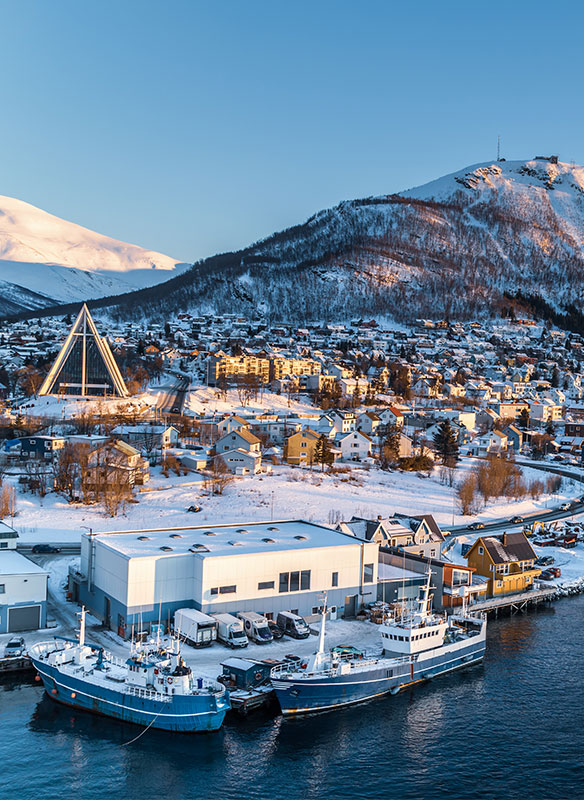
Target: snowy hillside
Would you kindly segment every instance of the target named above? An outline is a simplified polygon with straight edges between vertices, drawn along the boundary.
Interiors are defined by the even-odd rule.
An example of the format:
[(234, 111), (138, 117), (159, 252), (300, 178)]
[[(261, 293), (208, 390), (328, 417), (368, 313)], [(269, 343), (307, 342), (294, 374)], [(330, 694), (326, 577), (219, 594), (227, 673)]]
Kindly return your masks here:
[(59, 218), (29, 204), (13, 198), (0, 196), (0, 312), (11, 312), (19, 307), (34, 308), (59, 302), (66, 302), (118, 294), (158, 283), (171, 277), (182, 269), (177, 261), (167, 256), (110, 238)]
[(404, 193), (344, 202), (332, 209), (319, 212), (304, 223), (281, 232), (238, 252), (215, 256), (198, 263), (192, 271), (154, 289), (138, 292), (117, 311), (121, 314), (161, 315), (176, 309), (254, 314), (259, 310), (277, 319), (317, 320), (386, 315), (407, 323), (420, 316), (463, 318), (492, 314), (510, 302), (504, 293), (521, 292), (544, 300), (559, 312), (581, 307), (584, 296), (584, 169), (552, 158), (478, 164)]
[(584, 168), (546, 158), (479, 164), (401, 194), (348, 201), (314, 215), (307, 222), (276, 234), (241, 251), (215, 256), (197, 264), (193, 271), (155, 289), (137, 293), (119, 313), (163, 314), (172, 309), (218, 310), (252, 315), (258, 308), (278, 319), (315, 320), (387, 315), (406, 323), (419, 316), (465, 318), (494, 313), (509, 302), (504, 293), (521, 292), (542, 297), (558, 311), (581, 306), (584, 299)]

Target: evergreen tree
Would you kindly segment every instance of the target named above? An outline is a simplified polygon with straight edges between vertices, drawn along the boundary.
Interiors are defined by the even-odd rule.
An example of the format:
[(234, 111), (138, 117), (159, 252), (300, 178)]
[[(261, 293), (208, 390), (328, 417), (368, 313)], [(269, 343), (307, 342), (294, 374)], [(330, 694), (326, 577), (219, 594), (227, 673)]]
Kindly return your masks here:
[(550, 436), (553, 437), (555, 433), (555, 431), (553, 423), (551, 419), (549, 419), (547, 424), (546, 426), (545, 433)]
[(442, 459), (443, 464), (450, 466), (454, 466), (458, 459), (458, 443), (449, 420), (446, 420), (440, 423), (439, 428), (434, 437), (434, 445), (438, 454)]
[(526, 429), (529, 427), (530, 418), (529, 411), (525, 407), (520, 413), (518, 420), (521, 428)]
[(314, 451), (314, 462), (321, 465), (321, 471), (323, 471), (325, 466), (331, 464), (334, 460), (334, 455), (333, 455), (330, 441), (325, 434), (321, 434), (320, 438), (316, 444)]

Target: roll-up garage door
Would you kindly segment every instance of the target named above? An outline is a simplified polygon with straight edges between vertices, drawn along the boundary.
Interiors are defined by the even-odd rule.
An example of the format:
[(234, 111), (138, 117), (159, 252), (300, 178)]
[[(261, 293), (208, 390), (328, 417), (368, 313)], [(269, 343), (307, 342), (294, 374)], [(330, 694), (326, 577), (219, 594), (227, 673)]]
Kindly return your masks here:
[(33, 606), (27, 606), (12, 608), (9, 609), (8, 628), (8, 632), (16, 632), (30, 630), (37, 630), (40, 626), (40, 614), (41, 608), (38, 604)]

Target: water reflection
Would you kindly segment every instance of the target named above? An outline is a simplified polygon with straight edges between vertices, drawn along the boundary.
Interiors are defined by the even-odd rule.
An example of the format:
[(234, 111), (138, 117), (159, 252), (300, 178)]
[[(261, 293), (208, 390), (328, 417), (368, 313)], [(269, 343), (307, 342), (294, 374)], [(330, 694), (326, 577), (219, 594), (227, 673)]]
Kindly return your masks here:
[(546, 612), (497, 621), (490, 626), (486, 665), (442, 677), (408, 692), (327, 714), (285, 720), (260, 714), (228, 719), (221, 732), (192, 736), (151, 730), (129, 746), (123, 746), (141, 730), (134, 726), (57, 705), (39, 686), (13, 682), (0, 686), (0, 759), (10, 767), (0, 770), (0, 800), (11, 795), (1, 789), (3, 779), (22, 787), (17, 800), (52, 800), (66, 785), (81, 800), (117, 800), (123, 798), (186, 800), (219, 797), (223, 800), (312, 800), (316, 798), (383, 800), (489, 798), (498, 794), (512, 799), (523, 797), (525, 786), (517, 775), (527, 774), (531, 799), (574, 796), (575, 778), (581, 765), (584, 736), (578, 717), (584, 698), (580, 677), (582, 645), (575, 631), (584, 610), (584, 597), (557, 604), (553, 614)]

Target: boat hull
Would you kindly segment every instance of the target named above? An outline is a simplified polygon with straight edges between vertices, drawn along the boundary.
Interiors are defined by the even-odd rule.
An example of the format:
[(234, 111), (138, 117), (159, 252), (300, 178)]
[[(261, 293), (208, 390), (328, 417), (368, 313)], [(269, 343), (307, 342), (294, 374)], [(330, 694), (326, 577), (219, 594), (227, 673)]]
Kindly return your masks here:
[(187, 733), (215, 731), (219, 729), (230, 706), (228, 695), (199, 694), (195, 695), (174, 695), (170, 702), (161, 701), (144, 696), (132, 695), (112, 687), (111, 689), (93, 684), (84, 679), (64, 674), (54, 667), (32, 658), (32, 662), (43, 682), (47, 694), (53, 699), (74, 708), (109, 717), (130, 723), (162, 730)]
[(380, 659), (373, 667), (360, 670), (356, 669), (344, 675), (327, 676), (309, 675), (305, 677), (286, 676), (274, 677), (272, 681), (283, 715), (290, 715), (325, 711), (369, 700), (389, 693), (395, 694), (412, 685), (429, 680), (440, 675), (477, 664), (484, 658), (485, 640), (481, 638), (466, 647), (443, 648), (438, 651), (425, 653), (423, 657), (404, 662), (404, 660)]

